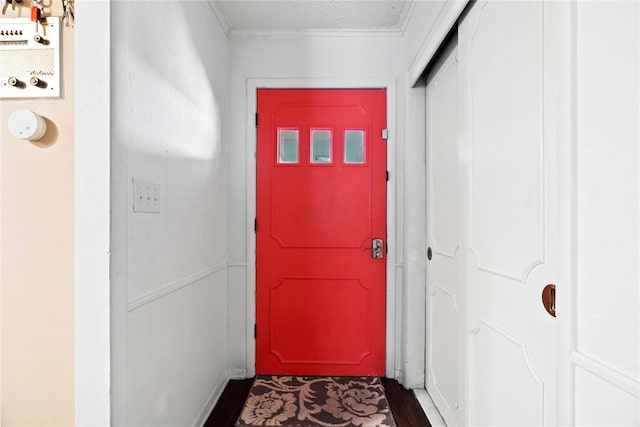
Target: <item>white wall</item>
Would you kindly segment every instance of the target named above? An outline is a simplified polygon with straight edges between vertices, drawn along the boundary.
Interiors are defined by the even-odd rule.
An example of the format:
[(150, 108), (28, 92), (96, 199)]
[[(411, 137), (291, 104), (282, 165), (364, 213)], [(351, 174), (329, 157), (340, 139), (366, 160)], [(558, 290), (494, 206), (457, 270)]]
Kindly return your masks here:
[(402, 249), (400, 255), (402, 262), (401, 300), (399, 308), (402, 336), (400, 354), (400, 379), (405, 386), (412, 388), (424, 388), (425, 372), (426, 269), (425, 224), (426, 213), (425, 172), (426, 163), (425, 104), (425, 84), (423, 79), (412, 86), (416, 71), (421, 72), (449, 29), (447, 25), (452, 20), (448, 17), (455, 8), (444, 1), (417, 1), (414, 5), (406, 25), (402, 39), (403, 86), (401, 90), (404, 102), (402, 122), (405, 137), (402, 149), (404, 179), (398, 192), (398, 200), (402, 201), (403, 216), (398, 220), (402, 238)]
[[(112, 2), (112, 270), (112, 421), (114, 425), (193, 425), (203, 422), (227, 380), (227, 185), (226, 130), (223, 126), (228, 118), (228, 41), (208, 2), (136, 2)], [(160, 184), (160, 213), (133, 213), (132, 178)]]
[[(300, 81), (323, 80), (331, 87), (331, 81), (363, 81), (375, 79), (401, 81), (401, 37), (354, 35), (318, 35), (301, 34), (262, 36), (231, 36), (231, 79), (230, 112), (231, 138), (229, 163), (234, 165), (229, 174), (229, 234), (234, 237), (229, 241), (230, 266), (228, 292), (229, 328), (229, 368), (233, 376), (244, 376), (253, 371), (253, 351), (247, 344), (247, 333), (254, 325), (247, 325), (247, 315), (255, 312), (255, 307), (247, 302), (248, 279), (253, 268), (247, 247), (248, 222), (254, 219), (247, 217), (250, 202), (247, 198), (247, 177), (253, 174), (247, 170), (247, 101), (248, 79), (294, 79)], [(398, 250), (401, 242), (399, 238), (394, 242), (389, 242), (393, 249)], [(398, 185), (402, 178), (393, 176), (390, 185)], [(390, 218), (389, 228), (396, 225), (394, 219)], [(401, 136), (397, 136), (397, 145), (402, 145)], [(397, 171), (402, 171), (399, 163), (394, 166)], [(387, 372), (392, 377), (395, 372)], [(387, 274), (396, 274), (390, 270)]]
[(425, 106), (426, 101), (424, 81), (419, 82), (414, 88), (410, 86), (410, 70), (419, 59), (422, 51), (430, 42), (429, 35), (445, 3), (441, 1), (419, 2), (414, 3), (402, 39), (403, 84), (401, 89), (404, 105), (402, 119), (404, 142), (400, 156), (403, 160), (403, 179), (398, 194), (402, 207), (398, 225), (402, 239), (402, 248), (399, 255), (402, 268), (401, 293), (399, 311), (399, 322), (401, 326), (401, 335), (399, 357), (401, 361), (399, 378), (404, 385), (410, 388), (424, 388), (425, 371), (426, 267), (425, 228), (426, 209), (425, 174), (426, 161)]
[[(424, 381), (426, 290), (425, 206), (426, 201), (425, 182), (425, 136), (424, 121), (426, 116), (425, 109), (425, 91), (424, 82), (420, 82), (415, 88), (403, 87), (404, 113), (402, 120), (405, 138), (401, 156), (403, 167), (402, 175), (403, 179), (400, 187), (398, 199), (402, 205), (398, 227), (403, 241), (400, 255), (402, 275), (400, 305), (398, 309), (401, 328), (400, 353), (400, 372), (399, 379), (407, 388), (424, 388)], [(409, 83), (404, 78), (405, 86)]]
[(574, 319), (576, 335), (571, 359), (575, 369), (575, 424), (580, 425), (640, 425), (640, 291), (639, 284), (640, 154), (639, 146), (640, 130), (640, 5), (636, 2), (577, 2), (577, 73), (576, 77), (577, 115), (577, 265), (577, 273), (575, 286), (576, 308)]

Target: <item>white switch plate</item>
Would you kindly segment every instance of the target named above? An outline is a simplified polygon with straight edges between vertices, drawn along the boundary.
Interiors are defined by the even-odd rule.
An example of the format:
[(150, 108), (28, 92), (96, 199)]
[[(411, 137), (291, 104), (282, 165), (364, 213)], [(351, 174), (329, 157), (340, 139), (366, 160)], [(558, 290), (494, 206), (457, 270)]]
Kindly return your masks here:
[(134, 178), (133, 182), (134, 192), (134, 196), (133, 211), (140, 213), (160, 213), (160, 184), (152, 183), (138, 180)]

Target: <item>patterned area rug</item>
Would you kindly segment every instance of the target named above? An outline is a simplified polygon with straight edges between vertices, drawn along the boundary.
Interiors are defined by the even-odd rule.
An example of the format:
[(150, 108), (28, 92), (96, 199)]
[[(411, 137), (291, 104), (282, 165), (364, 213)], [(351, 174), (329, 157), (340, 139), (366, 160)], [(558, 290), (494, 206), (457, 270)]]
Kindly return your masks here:
[(299, 427), (331, 427), (335, 426), (348, 427), (396, 427), (380, 379), (376, 377), (305, 377), (283, 376), (259, 376), (255, 380), (235, 427), (266, 426)]

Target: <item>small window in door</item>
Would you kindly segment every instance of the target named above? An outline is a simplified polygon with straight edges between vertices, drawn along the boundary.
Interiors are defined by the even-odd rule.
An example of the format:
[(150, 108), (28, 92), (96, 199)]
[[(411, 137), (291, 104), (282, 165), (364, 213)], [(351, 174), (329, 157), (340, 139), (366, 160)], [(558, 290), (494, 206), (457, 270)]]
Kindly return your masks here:
[(332, 134), (331, 130), (312, 129), (311, 132), (311, 163), (320, 164), (327, 164), (332, 162)]
[(363, 130), (346, 130), (345, 135), (344, 164), (364, 164), (365, 155), (364, 132)]
[(285, 164), (298, 163), (299, 154), (299, 131), (296, 129), (278, 129), (278, 163)]

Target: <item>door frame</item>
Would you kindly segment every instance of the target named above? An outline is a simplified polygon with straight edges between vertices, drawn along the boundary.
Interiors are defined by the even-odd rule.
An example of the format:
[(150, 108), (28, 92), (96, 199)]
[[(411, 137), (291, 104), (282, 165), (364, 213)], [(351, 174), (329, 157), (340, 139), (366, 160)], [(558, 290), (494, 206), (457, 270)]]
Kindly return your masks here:
[(280, 79), (273, 78), (258, 79), (248, 78), (247, 85), (246, 135), (247, 139), (246, 162), (247, 173), (246, 190), (247, 200), (246, 229), (246, 348), (247, 372), (248, 376), (255, 376), (256, 346), (254, 335), (254, 325), (256, 321), (256, 235), (254, 231), (256, 212), (256, 179), (257, 163), (256, 159), (257, 139), (255, 124), (255, 114), (257, 110), (257, 89), (386, 89), (386, 104), (388, 137), (387, 142), (387, 169), (389, 173), (389, 180), (387, 186), (387, 234), (388, 252), (386, 258), (386, 335), (385, 367), (386, 377), (396, 378), (396, 337), (401, 336), (396, 330), (396, 303), (401, 300), (396, 293), (396, 277), (402, 277), (402, 262), (396, 262), (396, 200), (397, 170), (396, 163), (398, 142), (396, 123), (396, 81), (392, 79)]

